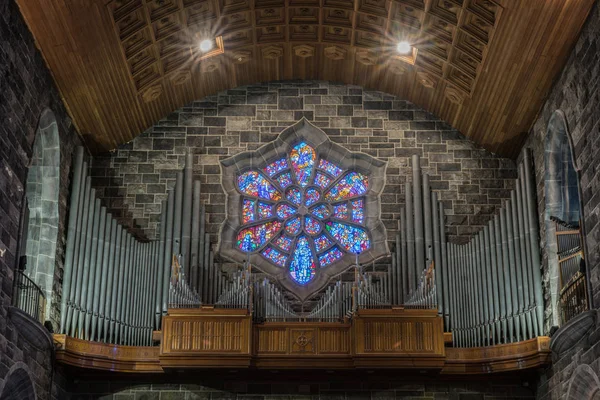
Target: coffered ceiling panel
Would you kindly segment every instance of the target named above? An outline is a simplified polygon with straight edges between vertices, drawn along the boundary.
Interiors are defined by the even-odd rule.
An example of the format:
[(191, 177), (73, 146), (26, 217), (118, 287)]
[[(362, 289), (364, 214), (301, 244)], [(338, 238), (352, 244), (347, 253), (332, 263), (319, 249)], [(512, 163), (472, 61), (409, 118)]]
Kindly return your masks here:
[[(594, 1), (590, 0), (76, 0), (17, 0), (77, 127), (93, 152), (110, 150), (130, 140), (170, 112), (192, 101), (221, 90), (263, 81), (286, 79), (324, 79), (355, 84), (401, 96), (441, 117), (488, 150), (510, 157), (516, 155), (553, 81), (562, 68)], [(403, 38), (415, 46), (407, 55), (397, 54), (396, 45)], [(212, 49), (202, 52), (199, 44), (207, 38)]]

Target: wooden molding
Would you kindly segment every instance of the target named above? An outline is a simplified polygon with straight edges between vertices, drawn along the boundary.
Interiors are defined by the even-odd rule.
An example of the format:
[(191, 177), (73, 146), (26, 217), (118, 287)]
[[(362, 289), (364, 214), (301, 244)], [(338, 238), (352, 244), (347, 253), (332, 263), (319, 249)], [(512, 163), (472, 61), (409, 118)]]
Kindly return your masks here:
[(248, 310), (203, 308), (197, 309), (171, 309), (163, 319), (163, 330), (153, 335), (162, 341), (160, 347), (145, 347), (123, 346), (87, 341), (62, 335), (54, 335), (57, 359), (61, 363), (82, 368), (132, 373), (158, 373), (169, 369), (208, 368), (306, 369), (432, 369), (451, 375), (485, 374), (537, 368), (550, 363), (549, 337), (540, 337), (522, 342), (479, 348), (453, 348), (444, 346), (452, 336), (443, 332), (443, 322), (435, 310), (394, 309), (378, 310), (360, 310), (353, 320), (342, 323), (320, 322), (270, 322), (253, 325)]

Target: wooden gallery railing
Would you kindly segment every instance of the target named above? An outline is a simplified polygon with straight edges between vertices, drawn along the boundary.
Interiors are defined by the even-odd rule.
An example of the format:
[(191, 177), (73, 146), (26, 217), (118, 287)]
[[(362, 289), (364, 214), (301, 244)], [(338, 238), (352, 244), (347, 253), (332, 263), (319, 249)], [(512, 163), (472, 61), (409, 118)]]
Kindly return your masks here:
[(15, 306), (23, 311), (38, 321), (43, 324), (45, 320), (45, 315), (46, 300), (45, 295), (39, 286), (32, 281), (22, 270), (15, 271), (13, 302)]
[(583, 239), (580, 226), (567, 223), (555, 217), (550, 218), (555, 224), (555, 230), (559, 271), (560, 284), (559, 305), (560, 310), (561, 324), (565, 324), (574, 317), (583, 312), (588, 310), (588, 297), (587, 284), (585, 274), (585, 260), (582, 243)]

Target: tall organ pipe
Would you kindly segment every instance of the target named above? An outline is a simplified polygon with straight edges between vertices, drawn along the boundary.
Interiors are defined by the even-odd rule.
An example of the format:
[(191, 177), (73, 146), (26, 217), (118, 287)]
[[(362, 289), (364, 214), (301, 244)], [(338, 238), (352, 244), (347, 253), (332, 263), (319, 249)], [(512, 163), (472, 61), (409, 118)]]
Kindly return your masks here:
[(192, 271), (188, 278), (192, 289), (197, 289), (198, 271), (199, 273), (198, 267), (199, 261), (198, 257), (199, 237), (200, 211), (200, 181), (194, 181), (193, 192), (192, 222), (191, 245), (191, 253), (190, 262)]
[(514, 199), (513, 203), (517, 212), (518, 235), (520, 252), (521, 266), (521, 275), (520, 279), (522, 279), (524, 288), (524, 303), (523, 307), (526, 315), (526, 320), (528, 335), (530, 337), (536, 336), (533, 327), (533, 321), (531, 313), (531, 295), (533, 295), (532, 284), (529, 279), (530, 278), (529, 273), (530, 264), (526, 248), (526, 233), (524, 227), (524, 221), (523, 204), (521, 194), (521, 182), (523, 179), (522, 177), (517, 180), (516, 188), (514, 194)]
[(88, 285), (92, 282), (89, 278), (89, 274), (91, 267), (92, 259), (95, 254), (94, 249), (97, 245), (97, 235), (99, 219), (99, 200), (95, 200), (95, 189), (92, 189), (90, 196), (89, 216), (90, 220), (88, 227), (86, 248), (84, 258), (83, 274), (82, 279), (78, 285), (81, 289), (80, 293), (80, 297), (76, 303), (80, 305), (77, 320), (78, 337), (83, 338), (87, 338), (87, 333), (84, 337), (84, 321), (86, 312)]
[(68, 296), (67, 305), (68, 305), (63, 332), (67, 334), (74, 335), (73, 329), (75, 324), (72, 322), (76, 313), (76, 307), (79, 305), (76, 302), (76, 294), (79, 290), (83, 264), (83, 256), (85, 249), (85, 236), (87, 229), (87, 219), (89, 204), (89, 198), (91, 190), (91, 178), (87, 176), (87, 163), (84, 162), (81, 180), (83, 187), (83, 191), (80, 197), (80, 204), (77, 213), (78, 214), (77, 221), (75, 244), (73, 259), (73, 267), (70, 290), (64, 290), (64, 296)]
[(184, 171), (184, 182), (183, 205), (182, 233), (181, 252), (186, 274), (188, 281), (192, 274), (191, 252), (190, 251), (191, 246), (192, 210), (193, 184), (193, 153), (187, 152)]
[(204, 271), (205, 261), (204, 263), (205, 245), (204, 246), (205, 238), (205, 206), (201, 204), (200, 217), (200, 228), (198, 250), (198, 276), (197, 281), (193, 283), (192, 287), (193, 287), (199, 292), (202, 290), (204, 277), (203, 275)]
[(168, 290), (169, 286), (168, 283), (170, 278), (172, 257), (174, 251), (172, 243), (173, 241), (173, 230), (174, 208), (174, 194), (172, 190), (168, 192), (167, 209), (167, 220), (166, 227), (163, 271), (163, 278), (162, 311), (163, 315), (167, 313), (168, 305)]
[[(449, 326), (449, 299), (450, 289), (449, 284), (450, 280), (447, 276), (448, 272), (448, 255), (446, 243), (445, 218), (444, 206), (441, 201), (437, 202), (439, 225), (439, 238), (441, 251), (440, 255), (441, 261), (441, 269), (440, 280), (442, 281), (443, 307), (446, 325)], [(437, 193), (436, 195), (436, 202), (437, 200)]]
[[(437, 221), (433, 220), (434, 214), (432, 210), (431, 196), (431, 192), (429, 182), (429, 174), (422, 174), (422, 192), (423, 196), (422, 199), (423, 207), (424, 225), (425, 247), (425, 252), (427, 257), (430, 253), (430, 248), (434, 253), (433, 245), (434, 247), (433, 230), (433, 226)], [(437, 256), (435, 259), (437, 260)]]
[(204, 240), (204, 259), (203, 278), (202, 297), (204, 302), (209, 302), (208, 295), (209, 290), (208, 289), (209, 280), (210, 256), (210, 234), (206, 233)]
[(103, 304), (106, 291), (109, 259), (109, 251), (111, 236), (112, 215), (104, 210), (104, 229), (101, 229), (103, 238), (101, 242), (102, 244), (98, 251), (100, 256), (101, 251), (102, 255), (100, 262), (97, 267), (95, 277), (95, 281), (93, 299), (93, 313), (91, 333), (91, 340), (97, 340), (97, 330), (98, 326), (101, 322), (100, 304)]
[(172, 254), (178, 255), (181, 254), (182, 225), (183, 209), (183, 180), (184, 174), (180, 170), (176, 175), (176, 184), (174, 190), (175, 190), (173, 230), (172, 236), (173, 240), (173, 247)]
[(107, 342), (112, 342), (114, 333), (116, 317), (116, 309), (119, 280), (119, 273), (123, 265), (121, 261), (123, 233), (123, 229), (115, 222), (116, 228), (115, 252), (112, 277), (112, 284), (109, 285), (109, 293), (107, 297), (109, 300), (107, 307), (108, 318), (107, 319), (108, 324)]
[(425, 266), (425, 254), (424, 231), (423, 206), (423, 202), (421, 184), (421, 172), (419, 159), (419, 155), (413, 155), (412, 159), (413, 167), (413, 176), (414, 216), (415, 246), (415, 262), (414, 266), (415, 270), (414, 283), (416, 289), (418, 283), (417, 280)]
[(404, 267), (408, 270), (408, 292), (405, 293), (405, 301), (416, 288), (416, 280), (418, 279), (419, 273), (415, 274), (416, 269), (415, 264), (415, 237), (413, 213), (413, 204), (412, 187), (410, 183), (406, 183), (405, 188), (406, 214), (406, 219), (407, 253), (407, 262)]
[(531, 264), (533, 275), (535, 297), (535, 301), (538, 326), (538, 332), (543, 332), (544, 311), (543, 308), (543, 298), (540, 267), (540, 259), (538, 242), (539, 238), (539, 231), (535, 200), (535, 188), (534, 179), (532, 175), (532, 169), (531, 150), (526, 148), (524, 156), (524, 165), (526, 186), (527, 198), (527, 208), (529, 227), (529, 233)]
[[(68, 232), (76, 232), (78, 227), (79, 211), (82, 207), (83, 192), (85, 189), (82, 178), (83, 174), (83, 160), (84, 152), (83, 147), (77, 147), (75, 155), (73, 178), (71, 188), (70, 205), (68, 228)], [(60, 332), (65, 333), (65, 323), (67, 312), (67, 305), (73, 277), (73, 266), (76, 253), (76, 242), (79, 235), (68, 235), (66, 248), (64, 269), (63, 288), (63, 295), (61, 299), (60, 314)]]
[(167, 239), (166, 241), (168, 205), (167, 201), (162, 201), (161, 207), (160, 226), (160, 234), (158, 260), (158, 271), (157, 273), (158, 285), (156, 293), (155, 310), (155, 326), (159, 329), (161, 324), (163, 309), (166, 309), (166, 305), (167, 301), (164, 297), (164, 287), (168, 285), (168, 279), (166, 282), (165, 279), (166, 275), (164, 271), (166, 267), (165, 258), (166, 260), (166, 253)]
[[(429, 224), (433, 229), (432, 235), (433, 241), (433, 258), (436, 277), (435, 281), (438, 311), (438, 312), (443, 315), (445, 320), (443, 300), (442, 276), (440, 236), (439, 210), (437, 202), (437, 195), (435, 192), (429, 195), (429, 190), (427, 190), (428, 195), (425, 197), (424, 201), (430, 206), (426, 208), (426, 215), (431, 212), (433, 215), (429, 217)], [(427, 177), (424, 181), (424, 186), (428, 185), (429, 181)], [(428, 248), (430, 248), (432, 244), (430, 242)], [(425, 192), (425, 186), (424, 188), (424, 194)]]

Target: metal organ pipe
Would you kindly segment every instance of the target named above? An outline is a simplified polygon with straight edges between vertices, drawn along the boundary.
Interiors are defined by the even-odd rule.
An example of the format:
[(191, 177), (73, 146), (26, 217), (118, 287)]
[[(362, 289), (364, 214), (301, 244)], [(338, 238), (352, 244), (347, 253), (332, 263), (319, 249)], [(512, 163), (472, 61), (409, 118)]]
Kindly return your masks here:
[(415, 262), (414, 266), (415, 270), (415, 288), (418, 282), (416, 282), (421, 272), (425, 267), (425, 253), (424, 232), (423, 201), (421, 185), (421, 173), (419, 159), (419, 155), (413, 155), (412, 159), (413, 177), (413, 190), (414, 202), (413, 200), (414, 212), (415, 252)]

